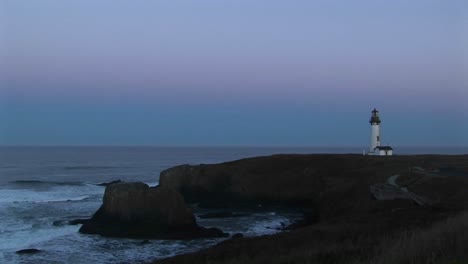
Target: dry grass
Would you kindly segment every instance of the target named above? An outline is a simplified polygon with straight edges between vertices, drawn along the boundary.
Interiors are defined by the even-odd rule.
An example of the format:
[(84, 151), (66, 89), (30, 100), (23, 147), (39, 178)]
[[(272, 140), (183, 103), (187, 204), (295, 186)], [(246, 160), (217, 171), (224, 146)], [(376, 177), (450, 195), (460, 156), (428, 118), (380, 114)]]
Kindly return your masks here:
[(430, 229), (407, 232), (403, 233), (397, 241), (382, 243), (382, 254), (375, 258), (371, 263), (380, 264), (391, 264), (395, 263), (408, 264), (457, 263), (468, 263), (468, 211), (462, 214), (448, 219), (442, 222), (437, 223)]
[[(314, 263), (327, 264), (349, 263), (354, 264), (468, 264), (468, 211), (460, 215), (443, 220), (423, 229), (419, 228), (409, 228), (409, 231), (394, 230), (393, 234), (379, 224), (364, 226), (345, 224), (327, 226), (319, 225), (274, 236), (243, 239), (237, 241), (228, 241), (205, 251), (197, 253), (184, 255), (156, 262), (157, 263), (170, 263), (179, 264), (183, 263), (230, 264), (250, 263), (255, 264), (310, 264)], [(398, 220), (394, 218), (392, 222)]]
[[(378, 246), (381, 253), (375, 257), (371, 257), (366, 261), (361, 260), (364, 256), (363, 248), (359, 249), (364, 243), (361, 241), (352, 245), (343, 241), (335, 246), (338, 248), (325, 248), (317, 247), (316, 250), (312, 249), (301, 249), (291, 250), (287, 255), (271, 257), (267, 255), (262, 255), (253, 257), (246, 254), (227, 259), (221, 261), (211, 260), (207, 260), (206, 263), (219, 263), (230, 264), (253, 263), (282, 263), (286, 264), (293, 263), (307, 264), (312, 263), (348, 263), (361, 264), (365, 263), (378, 264), (461, 264), (468, 263), (468, 211), (462, 214), (448, 219), (442, 222), (437, 223), (428, 229), (403, 232), (399, 237), (391, 239), (389, 238)], [(318, 255), (318, 251), (322, 251)], [(356, 258), (351, 257), (355, 255)]]

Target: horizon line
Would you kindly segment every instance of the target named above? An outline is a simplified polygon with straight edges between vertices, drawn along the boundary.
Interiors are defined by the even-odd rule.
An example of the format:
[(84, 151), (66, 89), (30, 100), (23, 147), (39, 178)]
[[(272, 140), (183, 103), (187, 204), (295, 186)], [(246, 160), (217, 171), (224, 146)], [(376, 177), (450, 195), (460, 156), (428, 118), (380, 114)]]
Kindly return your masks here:
[[(182, 144), (114, 144), (0, 144), (0, 147), (162, 147), (169, 148), (192, 147), (210, 147), (214, 148), (223, 147), (243, 148), (245, 147), (268, 148), (364, 148), (368, 149), (368, 146), (356, 145), (313, 145), (277, 144), (279, 145), (271, 144), (272, 145), (266, 144), (259, 145), (251, 144)], [(468, 148), (468, 145), (406, 145), (391, 145), (394, 147), (401, 147), (406, 148), (410, 147), (417, 148)]]

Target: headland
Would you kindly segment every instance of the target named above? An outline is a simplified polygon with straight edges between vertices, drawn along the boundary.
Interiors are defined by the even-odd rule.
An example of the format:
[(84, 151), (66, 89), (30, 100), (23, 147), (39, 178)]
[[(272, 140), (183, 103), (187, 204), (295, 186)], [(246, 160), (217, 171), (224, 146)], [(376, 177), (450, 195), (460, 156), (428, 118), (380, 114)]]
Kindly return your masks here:
[[(182, 165), (163, 171), (160, 178), (160, 186), (174, 189), (182, 194), (187, 202), (215, 208), (233, 208), (243, 206), (274, 205), (301, 208), (305, 214), (305, 219), (287, 231), (274, 235), (229, 239), (209, 249), (155, 261), (155, 263), (438, 263), (446, 261), (468, 261), (466, 246), (461, 241), (467, 241), (468, 199), (468, 155), (447, 155), (379, 156), (314, 154), (310, 155), (277, 155), (244, 159), (220, 164)], [(409, 195), (392, 195), (396, 188), (397, 192), (409, 192), (425, 200), (423, 204), (417, 202)], [(390, 191), (384, 190), (377, 194), (371, 190), (380, 185), (387, 186)]]
[[(192, 239), (226, 235), (220, 230), (206, 229), (197, 225), (190, 207), (220, 209), (223, 213), (213, 213), (213, 217), (234, 216), (235, 209), (267, 207), (286, 208), (302, 211), (305, 217), (277, 234), (254, 237), (247, 237), (237, 234), (213, 247), (196, 252), (158, 260), (153, 263), (450, 263), (468, 260), (465, 242), (468, 238), (468, 155), (442, 155), (382, 156), (346, 154), (322, 154), (298, 155), (289, 154), (257, 157), (216, 164), (182, 165), (170, 168), (161, 172), (159, 186), (154, 188), (135, 183), (114, 183), (107, 186), (103, 206), (83, 228), (83, 232), (122, 237), (133, 237), (175, 239)], [(153, 230), (156, 221), (159, 228)], [(162, 200), (173, 201), (166, 204)]]

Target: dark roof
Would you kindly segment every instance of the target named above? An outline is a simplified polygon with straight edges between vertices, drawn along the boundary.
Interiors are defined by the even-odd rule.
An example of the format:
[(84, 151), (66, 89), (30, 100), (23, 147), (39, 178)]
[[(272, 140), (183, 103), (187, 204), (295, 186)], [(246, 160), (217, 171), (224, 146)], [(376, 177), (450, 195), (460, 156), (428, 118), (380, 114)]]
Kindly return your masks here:
[(393, 148), (389, 146), (378, 146), (376, 147), (375, 148), (375, 149), (384, 150), (393, 150)]

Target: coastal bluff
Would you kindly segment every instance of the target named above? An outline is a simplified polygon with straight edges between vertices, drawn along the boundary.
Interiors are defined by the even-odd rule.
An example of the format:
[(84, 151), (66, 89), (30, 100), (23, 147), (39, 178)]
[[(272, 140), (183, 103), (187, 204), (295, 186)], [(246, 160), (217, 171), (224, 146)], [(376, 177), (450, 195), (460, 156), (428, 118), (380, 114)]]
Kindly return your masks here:
[(182, 196), (172, 189), (163, 187), (149, 187), (147, 184), (139, 182), (119, 182), (107, 186), (105, 192), (102, 205), (96, 213), (89, 220), (85, 221), (80, 230), (81, 233), (90, 234), (97, 234), (105, 236), (114, 237), (152, 238), (165, 239), (190, 239), (202, 237), (216, 237), (224, 235), (222, 231), (218, 229), (209, 229), (198, 226), (193, 213), (191, 209), (187, 207)]
[[(174, 189), (182, 194), (188, 202), (208, 207), (275, 205), (284, 205), (291, 209), (307, 209), (303, 212), (313, 212), (316, 219), (294, 227), (288, 231), (268, 236), (246, 237), (226, 240), (210, 248), (154, 261), (153, 263), (191, 264), (206, 263), (349, 263), (351, 259), (355, 263), (450, 263), (460, 259), (457, 263), (465, 263), (468, 258), (465, 241), (468, 206), (468, 155), (416, 155), (370, 156), (347, 154), (283, 154), (270, 156), (249, 158), (217, 164), (181, 165), (162, 171), (160, 177), (160, 186)], [(410, 192), (427, 201), (422, 205), (407, 197)]]
[[(268, 205), (280, 205), (300, 207), (307, 207), (320, 210), (321, 216), (366, 210), (372, 202), (369, 186), (376, 184), (386, 182), (391, 175), (407, 173), (412, 167), (420, 167), (428, 169), (434, 169), (450, 167), (466, 170), (466, 167), (461, 168), (459, 164), (468, 164), (468, 156), (421, 155), (395, 156), (388, 156), (384, 157), (353, 154), (280, 154), (276, 155), (248, 158), (216, 164), (182, 165), (170, 168), (161, 172), (159, 181), (161, 187), (171, 188), (182, 194), (188, 203), (199, 203), (199, 207), (228, 207)], [(431, 198), (431, 192), (426, 193), (422, 189), (420, 193)]]
[[(329, 162), (329, 158), (317, 156), (315, 159), (305, 155), (273, 155), (275, 156), (250, 158), (218, 164), (182, 165), (162, 171), (160, 175), (160, 186), (173, 188), (182, 194), (188, 201), (209, 203), (214, 200), (221, 202), (225, 201), (234, 202), (255, 202), (262, 203), (266, 202), (293, 203), (312, 200), (326, 185), (324, 174), (330, 174), (335, 167), (324, 164)], [(345, 159), (337, 158), (342, 163), (346, 163), (351, 166)], [(348, 156), (354, 160), (361, 160), (356, 157)]]
[(182, 194), (187, 202), (198, 203), (202, 207), (228, 207), (268, 205), (311, 207), (326, 205), (320, 202), (325, 200), (334, 200), (338, 194), (342, 199), (347, 194), (357, 191), (364, 193), (368, 198), (368, 182), (377, 181), (378, 171), (377, 167), (383, 160), (373, 157), (358, 155), (335, 155), (315, 154), (309, 155), (293, 154), (278, 155), (249, 158), (217, 164), (183, 165), (170, 168), (161, 172), (160, 177), (160, 186), (173, 189)]

